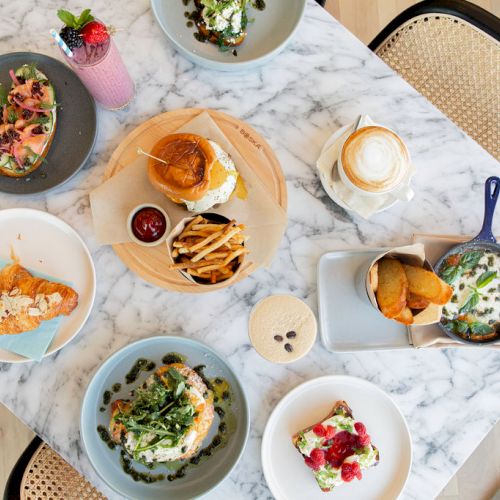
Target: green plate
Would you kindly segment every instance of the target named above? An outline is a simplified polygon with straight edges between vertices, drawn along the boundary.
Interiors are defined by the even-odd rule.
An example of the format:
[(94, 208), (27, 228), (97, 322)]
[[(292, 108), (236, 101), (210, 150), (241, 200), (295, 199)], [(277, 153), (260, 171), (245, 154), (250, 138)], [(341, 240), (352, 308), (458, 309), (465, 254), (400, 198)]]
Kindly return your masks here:
[[(232, 470), (242, 455), (249, 433), (249, 410), (246, 398), (240, 383), (230, 366), (213, 350), (199, 342), (181, 337), (162, 336), (144, 339), (122, 348), (105, 361), (95, 374), (84, 396), (81, 414), (81, 435), (84, 446), (90, 461), (101, 478), (113, 489), (123, 497), (142, 500), (153, 499), (171, 499), (180, 500), (201, 496), (217, 486)], [(135, 481), (123, 471), (120, 462), (119, 447), (111, 451), (105, 442), (101, 440), (96, 430), (98, 424), (108, 427), (110, 416), (110, 408), (108, 404), (104, 413), (100, 411), (104, 391), (119, 381), (122, 385), (121, 390), (112, 396), (112, 400), (130, 397), (129, 392), (143, 382), (153, 372), (143, 372), (135, 382), (127, 385), (123, 379), (138, 358), (146, 358), (155, 362), (157, 366), (162, 366), (161, 357), (170, 352), (175, 352), (186, 356), (186, 364), (192, 367), (202, 364), (206, 365), (205, 374), (209, 379), (218, 376), (227, 380), (232, 390), (232, 408), (237, 422), (235, 431), (230, 436), (226, 446), (215, 449), (210, 457), (196, 466), (188, 467), (185, 477), (169, 482), (167, 479), (150, 484)], [(133, 463), (136, 470), (168, 475), (169, 471), (162, 464), (152, 471), (137, 463)], [(203, 443), (203, 447), (210, 443), (217, 431), (218, 419), (216, 415), (210, 431)]]
[(215, 70), (232, 71), (249, 69), (265, 63), (281, 51), (295, 32), (304, 14), (306, 0), (266, 0), (266, 8), (261, 12), (249, 6), (248, 10), (248, 17), (253, 20), (247, 27), (247, 36), (242, 45), (236, 48), (237, 56), (233, 55), (232, 50), (221, 52), (217, 46), (211, 43), (202, 43), (195, 39), (194, 35), (196, 31), (195, 27), (188, 27), (185, 12), (190, 12), (195, 8), (192, 0), (185, 6), (182, 0), (151, 0), (152, 10), (160, 26), (174, 46), (186, 57), (196, 63)]

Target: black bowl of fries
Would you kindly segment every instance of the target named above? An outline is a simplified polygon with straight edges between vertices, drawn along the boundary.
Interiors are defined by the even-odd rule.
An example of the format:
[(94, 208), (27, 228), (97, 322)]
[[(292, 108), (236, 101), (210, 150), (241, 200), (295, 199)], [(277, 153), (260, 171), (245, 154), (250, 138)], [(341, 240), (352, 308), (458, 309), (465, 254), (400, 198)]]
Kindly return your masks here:
[(248, 237), (243, 234), (245, 226), (218, 214), (208, 213), (184, 219), (172, 232), (167, 240), (168, 248), (173, 261), (169, 269), (177, 270), (190, 281), (204, 285), (213, 285), (234, 278), (240, 270), (248, 250), (245, 246)]

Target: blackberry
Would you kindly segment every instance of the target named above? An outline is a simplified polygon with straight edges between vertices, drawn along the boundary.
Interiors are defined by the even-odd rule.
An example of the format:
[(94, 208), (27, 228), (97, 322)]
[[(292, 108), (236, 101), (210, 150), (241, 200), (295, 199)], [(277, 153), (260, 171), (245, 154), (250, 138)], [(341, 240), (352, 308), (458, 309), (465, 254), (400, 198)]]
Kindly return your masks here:
[(66, 26), (59, 33), (61, 37), (68, 47), (72, 50), (80, 47), (84, 44), (83, 40), (78, 31), (73, 28)]

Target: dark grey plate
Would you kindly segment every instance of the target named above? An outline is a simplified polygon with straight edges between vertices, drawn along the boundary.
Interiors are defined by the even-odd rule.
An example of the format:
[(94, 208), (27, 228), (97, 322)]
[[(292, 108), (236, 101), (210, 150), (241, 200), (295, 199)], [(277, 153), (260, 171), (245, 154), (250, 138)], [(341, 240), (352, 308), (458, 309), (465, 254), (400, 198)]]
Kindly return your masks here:
[(11, 83), (8, 69), (16, 69), (24, 64), (35, 63), (40, 70), (45, 73), (54, 86), (56, 94), (56, 100), (60, 105), (57, 111), (57, 122), (55, 135), (46, 158), (46, 162), (31, 174), (22, 178), (11, 178), (0, 175), (0, 191), (5, 193), (22, 194), (32, 194), (44, 192), (65, 182), (79, 171), (88, 159), (93, 149), (97, 133), (96, 109), (94, 100), (75, 73), (61, 62), (45, 55), (27, 52), (18, 52), (0, 55), (0, 82), (9, 90)]

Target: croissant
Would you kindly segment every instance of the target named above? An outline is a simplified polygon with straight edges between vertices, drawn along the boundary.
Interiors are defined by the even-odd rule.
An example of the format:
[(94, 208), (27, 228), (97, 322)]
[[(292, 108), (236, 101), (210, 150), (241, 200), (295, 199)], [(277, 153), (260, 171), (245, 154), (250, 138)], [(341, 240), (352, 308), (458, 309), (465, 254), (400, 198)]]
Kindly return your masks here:
[(0, 335), (9, 334), (17, 334), (38, 328), (42, 321), (49, 320), (61, 315), (69, 315), (78, 306), (78, 294), (71, 287), (31, 275), (29, 271), (16, 262), (4, 267), (0, 272)]

